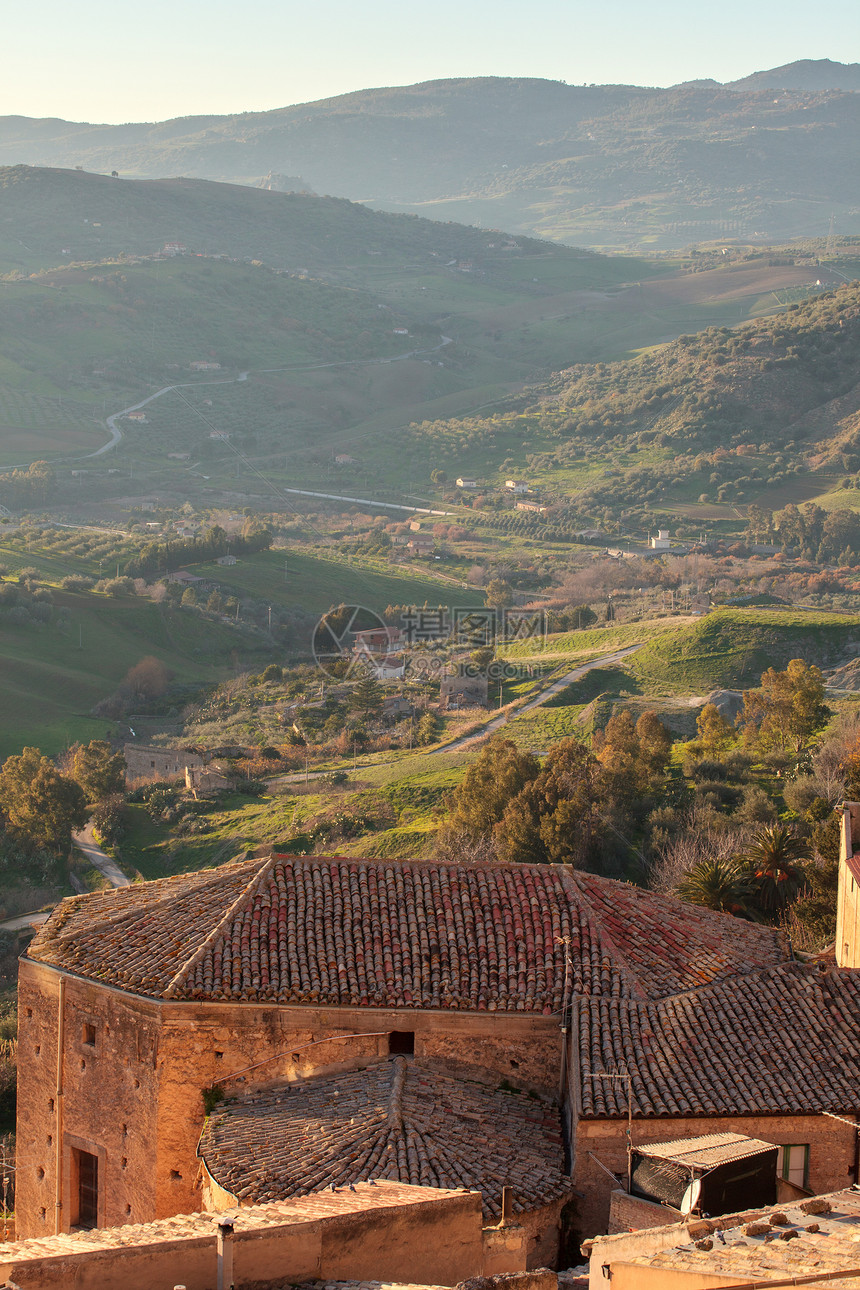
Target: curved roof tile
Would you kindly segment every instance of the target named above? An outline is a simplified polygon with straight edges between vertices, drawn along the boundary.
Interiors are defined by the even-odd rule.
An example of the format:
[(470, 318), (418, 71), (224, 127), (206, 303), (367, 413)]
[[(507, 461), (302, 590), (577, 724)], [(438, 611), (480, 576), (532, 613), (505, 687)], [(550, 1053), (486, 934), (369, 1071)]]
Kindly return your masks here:
[(616, 882), (549, 865), (486, 865), (325, 857), (296, 857), (273, 854), (197, 873), (70, 899), (62, 903), (30, 944), (30, 958), (149, 997), (192, 1000), (553, 1014), (561, 1010), (566, 986), (571, 996), (655, 999), (784, 962), (788, 954), (777, 933)]
[(455, 1077), (433, 1064), (398, 1056), (357, 1072), (313, 1078), (218, 1105), (206, 1122), (198, 1151), (214, 1180), (244, 1203), (263, 1203), (378, 1178), (440, 1188), (463, 1187), (482, 1191), (486, 1217), (500, 1217), (502, 1187), (513, 1185), (515, 1210), (531, 1210), (564, 1195), (571, 1185), (565, 1174), (559, 1109), (523, 1095)]

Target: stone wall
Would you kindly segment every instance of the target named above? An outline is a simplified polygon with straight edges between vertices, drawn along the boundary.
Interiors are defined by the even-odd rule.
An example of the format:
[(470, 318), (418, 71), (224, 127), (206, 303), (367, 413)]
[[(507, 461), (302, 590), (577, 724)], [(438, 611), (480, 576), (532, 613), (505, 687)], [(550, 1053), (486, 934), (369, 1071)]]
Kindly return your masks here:
[(126, 782), (131, 784), (143, 781), (176, 779), (185, 777), (186, 768), (202, 768), (205, 764), (203, 756), (181, 750), (168, 749), (131, 744), (126, 744), (123, 748), (126, 764)]
[[(481, 1273), (483, 1266), (481, 1203), (478, 1193), (443, 1191), (382, 1182), (371, 1188), (360, 1184), (354, 1193), (325, 1194), (236, 1213), (232, 1252), (232, 1283), (237, 1286), (271, 1287), (308, 1280), (391, 1280), (448, 1286)], [(182, 1283), (190, 1290), (212, 1290), (216, 1279), (216, 1224), (209, 1215), (189, 1215), (164, 1223), (110, 1229), (0, 1246), (0, 1283), (12, 1282), (24, 1290), (59, 1290), (74, 1284), (77, 1290), (145, 1290)]]
[[(147, 1000), (22, 959), (20, 970), (19, 1130), (18, 1223), (24, 1238), (53, 1234), (58, 1191), (62, 1202), (59, 1231), (66, 1231), (74, 1220), (69, 1201), (74, 1194), (72, 1166), (76, 1149), (89, 1152), (99, 1159), (100, 1224), (144, 1222), (201, 1209), (203, 1202), (196, 1149), (204, 1118), (203, 1091), (220, 1086), (227, 1092), (243, 1093), (322, 1072), (350, 1069), (388, 1054), (390, 1033), (412, 1030), (416, 1055), (446, 1057), (481, 1065), (516, 1086), (553, 1092), (558, 1058), (558, 1028), (552, 1018), (302, 1007), (282, 1008), (249, 1004), (196, 1004)], [(57, 1099), (58, 992), (65, 981), (63, 1096)], [(56, 1143), (58, 1130), (62, 1133), (62, 1164), (57, 1188)]]
[(611, 1192), (609, 1217), (607, 1230), (610, 1235), (663, 1227), (670, 1223), (682, 1221), (683, 1216), (680, 1211), (668, 1205), (663, 1205), (628, 1193), (620, 1189)]
[[(57, 1229), (57, 1199), (60, 1192), (59, 1231), (66, 1231), (75, 1217), (69, 1207), (74, 1149), (87, 1151), (99, 1157), (99, 1186), (105, 1202), (99, 1220), (110, 1225), (151, 1219), (156, 1203), (152, 1163), (155, 1153), (159, 1024), (157, 1005), (107, 990), (90, 982), (62, 975), (22, 959), (19, 977), (19, 1080), (17, 1128), (18, 1167), (16, 1209), (19, 1234), (24, 1237), (52, 1235)], [(58, 1002), (61, 980), (64, 984), (64, 1023), (62, 1071), (58, 1089)], [(57, 1188), (58, 1163), (61, 1187)]]
[[(707, 1134), (731, 1132), (743, 1134), (779, 1145), (808, 1143), (810, 1147), (808, 1189), (817, 1194), (834, 1191), (853, 1183), (856, 1130), (853, 1126), (823, 1115), (802, 1116), (717, 1117), (638, 1119), (633, 1122), (633, 1144), (667, 1141)], [(613, 1182), (604, 1169), (625, 1178), (627, 1166), (626, 1141), (626, 1121), (620, 1120), (580, 1120), (577, 1130), (573, 1186), (583, 1197), (578, 1206), (578, 1227), (584, 1239), (607, 1231)]]

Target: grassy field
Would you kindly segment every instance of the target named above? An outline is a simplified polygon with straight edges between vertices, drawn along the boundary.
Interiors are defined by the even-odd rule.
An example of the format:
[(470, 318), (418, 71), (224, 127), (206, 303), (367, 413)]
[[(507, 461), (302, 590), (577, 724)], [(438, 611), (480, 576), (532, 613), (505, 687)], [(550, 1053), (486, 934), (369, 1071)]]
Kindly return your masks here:
[(757, 684), (761, 673), (770, 666), (784, 667), (791, 658), (799, 657), (823, 667), (854, 655), (860, 650), (860, 617), (829, 613), (756, 609), (720, 609), (647, 645), (631, 657), (628, 667), (645, 694), (704, 694), (717, 687), (735, 688)]
[(272, 651), (229, 626), (182, 611), (166, 612), (151, 602), (132, 597), (113, 599), (95, 593), (54, 592), (53, 617), (48, 623), (12, 622), (8, 613), (0, 613), (0, 709), (4, 714), (0, 732), (0, 757), (15, 753), (25, 744), (35, 744), (51, 756), (76, 739), (103, 738), (113, 723), (93, 716), (90, 708), (113, 692), (130, 668), (148, 654), (159, 658), (178, 680), (202, 682), (229, 675), (238, 659), (246, 659), (249, 666), (270, 656)]
[(548, 634), (543, 640), (516, 642), (503, 650), (504, 657), (516, 662), (526, 662), (534, 660), (575, 662), (632, 645), (648, 642), (653, 636), (676, 631), (681, 623), (691, 623), (696, 619), (672, 617), (663, 617), (627, 623), (610, 623), (603, 626), (571, 632)]
[(379, 613), (389, 605), (471, 606), (483, 604), (483, 593), (478, 589), (466, 589), (426, 574), (422, 565), (392, 567), (353, 559), (351, 563), (333, 552), (330, 558), (313, 556), (294, 548), (264, 552), (244, 558), (235, 566), (190, 566), (191, 572), (213, 578), (235, 594), (251, 596), (290, 608), (294, 607), (321, 614), (336, 604), (358, 604)]

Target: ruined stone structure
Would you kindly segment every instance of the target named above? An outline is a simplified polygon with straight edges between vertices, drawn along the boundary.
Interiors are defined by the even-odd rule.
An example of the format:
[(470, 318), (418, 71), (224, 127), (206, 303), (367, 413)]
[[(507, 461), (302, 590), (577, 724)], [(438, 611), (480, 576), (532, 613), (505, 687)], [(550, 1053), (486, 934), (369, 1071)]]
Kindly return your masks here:
[[(496, 1215), (502, 1185), (512, 1188), (516, 1221), (530, 1232), (529, 1265), (550, 1261), (562, 1217), (582, 1235), (605, 1230), (613, 1172), (624, 1178), (628, 1112), (636, 1142), (732, 1131), (806, 1150), (806, 1185), (821, 1190), (844, 1184), (854, 1163), (856, 1086), (860, 1077), (860, 982), (853, 972), (798, 965), (778, 932), (559, 866), (483, 865), (264, 855), (211, 870), (68, 899), (56, 909), (20, 962), (17, 1216), (21, 1236), (156, 1219), (202, 1208), (204, 1189), (245, 1203), (373, 1178), (478, 1188), (489, 1217)], [(278, 1156), (278, 1141), (305, 1157), (292, 1172)], [(205, 1099), (215, 1112), (198, 1151)]]
[(206, 764), (206, 758), (199, 754), (180, 749), (171, 749), (126, 743), (122, 749), (126, 762), (126, 780), (129, 785), (145, 781), (166, 780), (184, 778), (188, 770), (202, 769)]

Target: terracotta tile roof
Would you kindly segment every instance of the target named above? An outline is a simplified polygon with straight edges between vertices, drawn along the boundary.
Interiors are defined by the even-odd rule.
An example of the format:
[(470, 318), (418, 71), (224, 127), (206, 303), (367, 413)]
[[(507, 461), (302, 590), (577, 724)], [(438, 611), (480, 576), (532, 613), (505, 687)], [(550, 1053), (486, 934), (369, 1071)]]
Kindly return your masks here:
[(504, 1092), (493, 1085), (454, 1077), (435, 1063), (397, 1056), (361, 1070), (332, 1076), (319, 1076), (219, 1105), (206, 1122), (198, 1151), (215, 1181), (243, 1202), (264, 1203), (378, 1178), (440, 1188), (463, 1187), (482, 1191), (486, 1216), (500, 1217), (502, 1186), (513, 1185), (515, 1210), (533, 1209), (567, 1193), (570, 1183), (563, 1171), (562, 1135), (559, 1109), (521, 1094)]
[(191, 875), (65, 900), (30, 945), (29, 956), (137, 993), (174, 999), (517, 1012), (551, 1014), (561, 1010), (566, 972), (564, 939), (569, 942), (569, 988), (571, 995), (654, 998), (785, 961), (787, 953), (776, 933), (608, 880), (574, 874), (562, 866), (477, 865), (273, 855)]
[(598, 1074), (627, 1071), (631, 1074), (634, 1114), (642, 1116), (801, 1114), (855, 1109), (860, 1078), (860, 977), (857, 973), (788, 964), (749, 977), (732, 979), (677, 997), (651, 1002), (630, 999), (582, 1000), (578, 1018), (583, 1114), (588, 1117), (621, 1116), (627, 1113), (627, 1081), (599, 1079)]
[(602, 937), (628, 965), (651, 998), (666, 997), (705, 985), (721, 978), (774, 966), (788, 957), (778, 931), (733, 918), (727, 925), (726, 916), (625, 883), (572, 871), (571, 878), (581, 892), (594, 920), (600, 925)]

